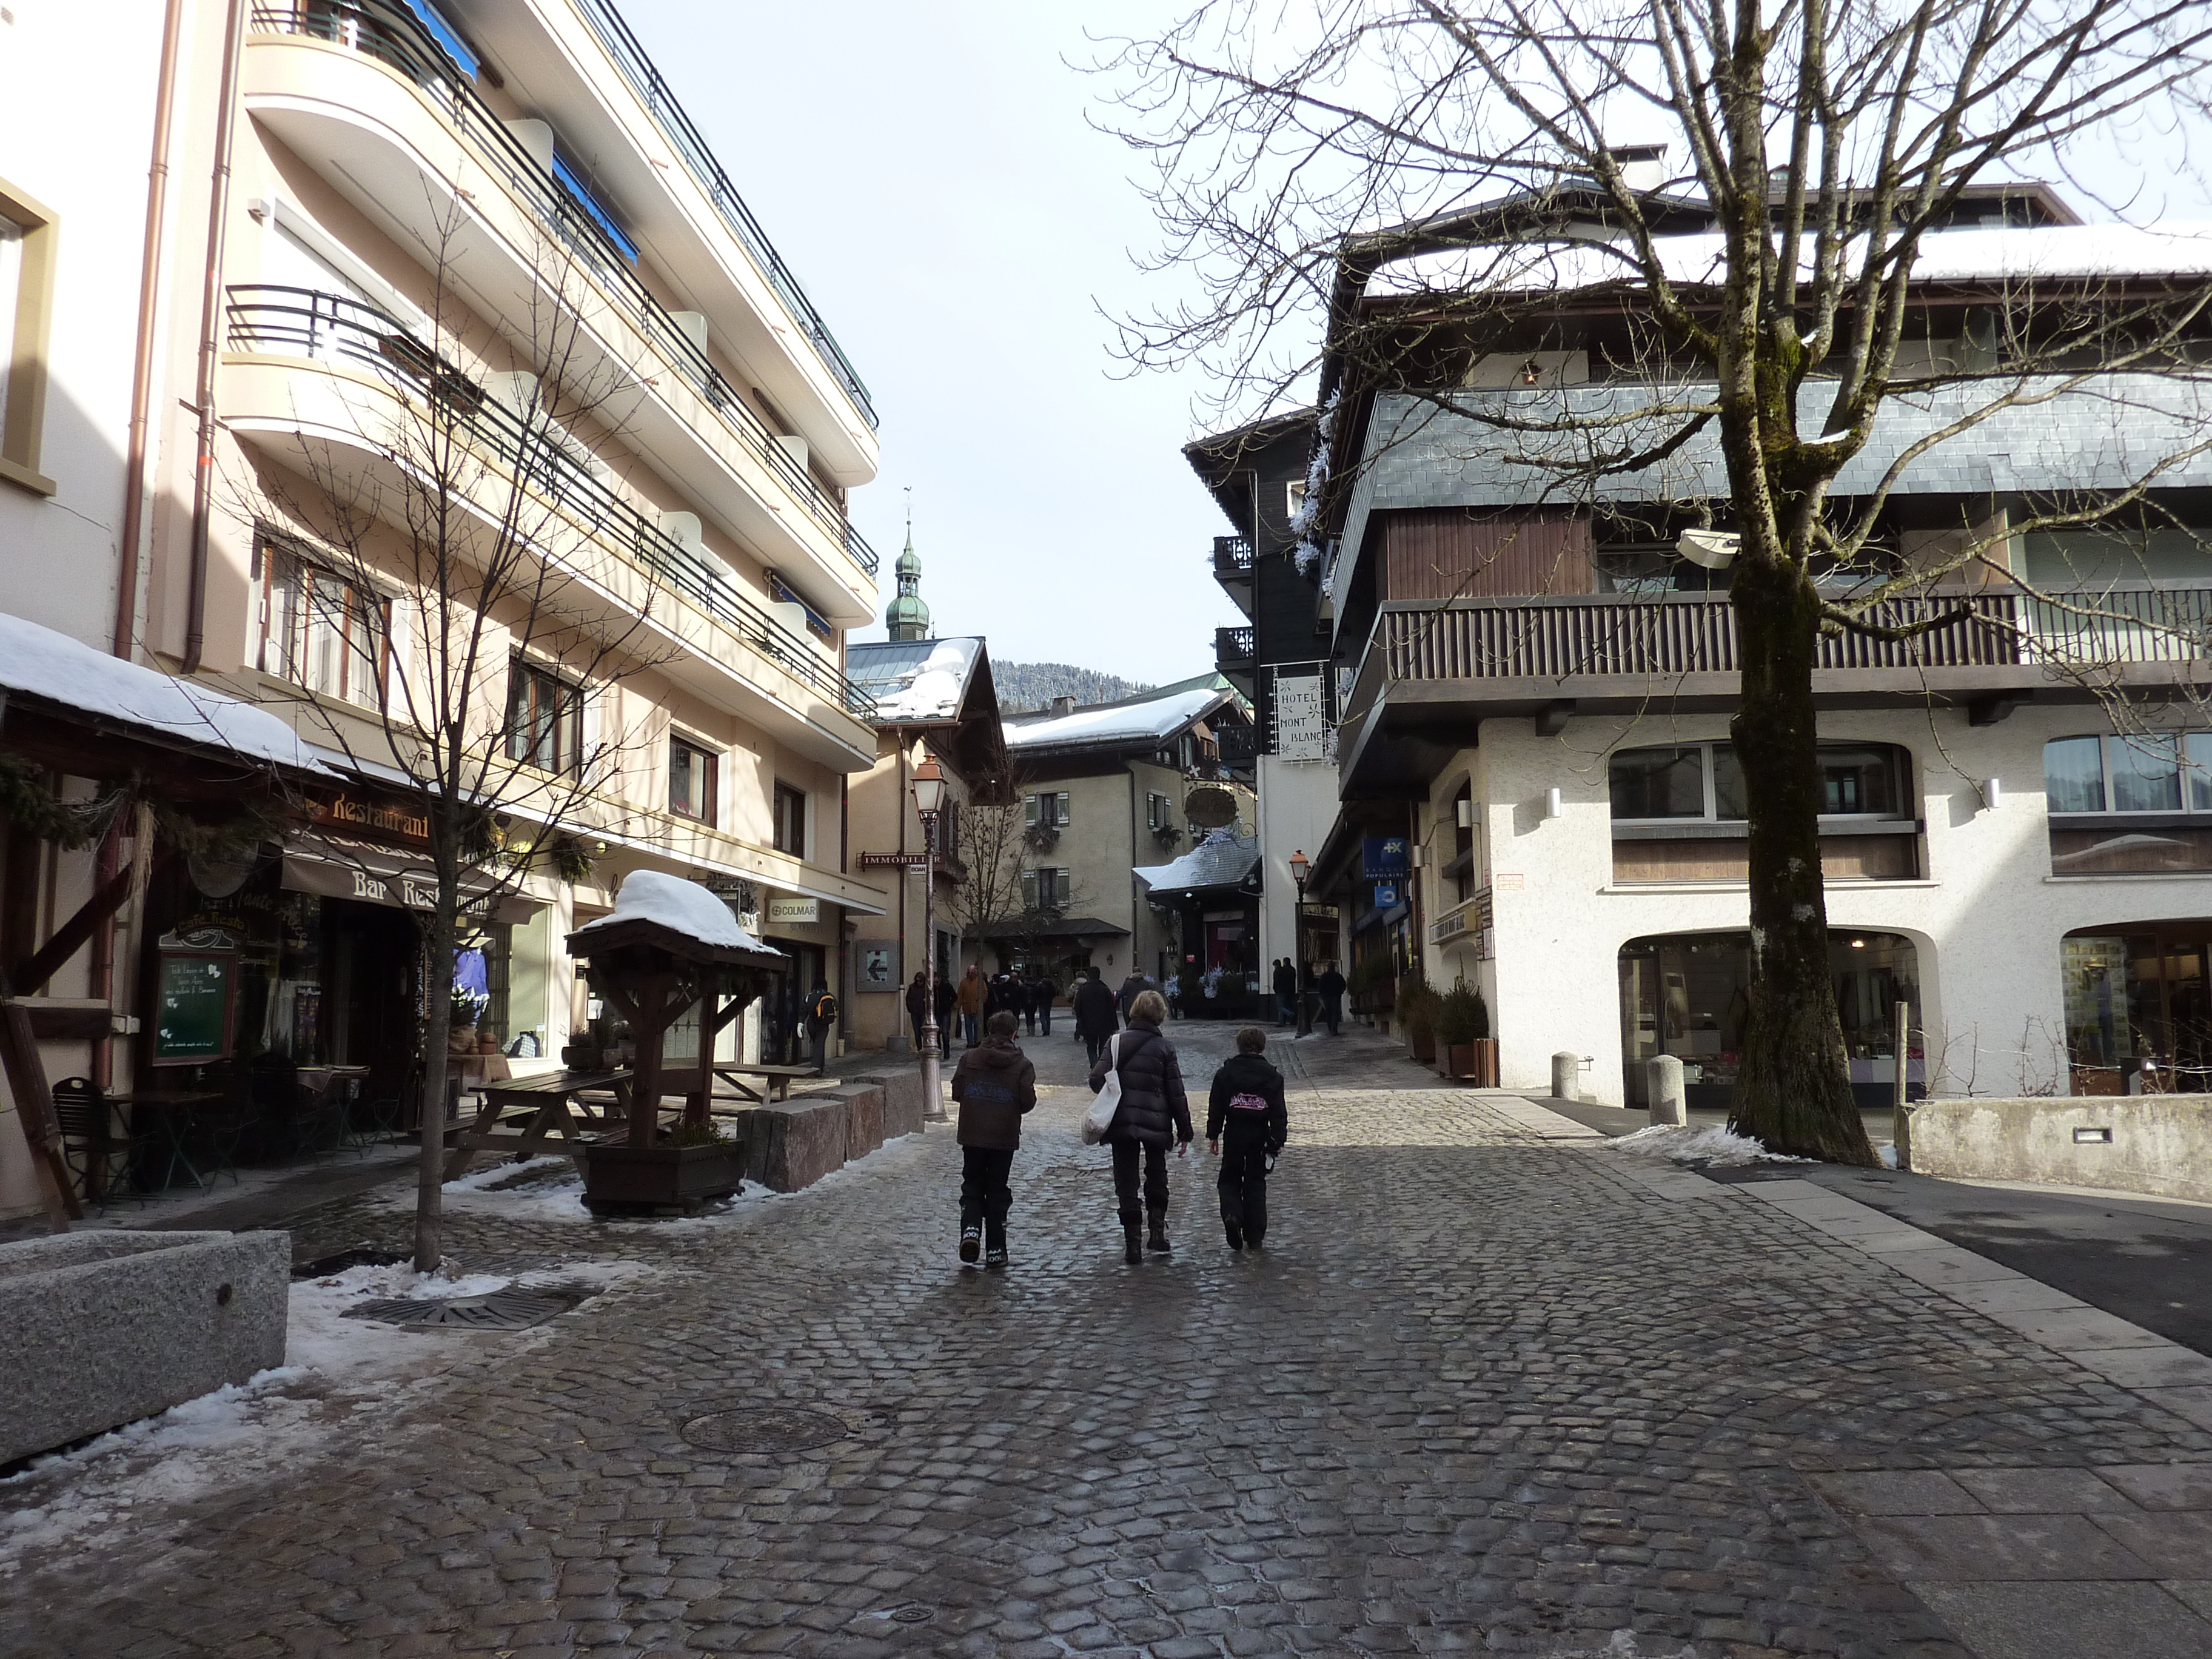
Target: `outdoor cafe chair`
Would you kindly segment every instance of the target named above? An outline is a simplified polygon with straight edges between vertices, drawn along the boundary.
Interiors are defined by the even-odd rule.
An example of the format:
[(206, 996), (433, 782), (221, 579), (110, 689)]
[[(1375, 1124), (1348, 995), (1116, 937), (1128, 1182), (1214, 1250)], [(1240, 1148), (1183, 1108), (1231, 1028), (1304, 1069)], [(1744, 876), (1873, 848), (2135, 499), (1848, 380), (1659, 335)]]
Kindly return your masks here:
[[(123, 1195), (143, 1198), (132, 1177), (167, 1152), (165, 1137), (154, 1128), (118, 1133), (113, 1126), (112, 1111), (100, 1086), (84, 1077), (70, 1077), (53, 1084), (52, 1091), (58, 1120), (64, 1138), (64, 1160), (77, 1178), (78, 1189), (87, 1201), (104, 1205), (117, 1194), (120, 1180)], [(95, 1181), (95, 1174), (104, 1162), (105, 1174)]]

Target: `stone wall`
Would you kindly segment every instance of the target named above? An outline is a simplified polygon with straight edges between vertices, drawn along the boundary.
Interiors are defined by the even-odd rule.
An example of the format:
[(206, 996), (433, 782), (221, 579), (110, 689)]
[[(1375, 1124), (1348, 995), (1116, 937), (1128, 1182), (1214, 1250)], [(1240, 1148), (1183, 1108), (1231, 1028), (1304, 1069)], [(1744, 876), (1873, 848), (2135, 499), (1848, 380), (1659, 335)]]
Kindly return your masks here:
[(1904, 1161), (1915, 1172), (1943, 1176), (2042, 1182), (2212, 1201), (2212, 1094), (2173, 1094), (2116, 1097), (1938, 1099), (1916, 1103), (1910, 1109)]

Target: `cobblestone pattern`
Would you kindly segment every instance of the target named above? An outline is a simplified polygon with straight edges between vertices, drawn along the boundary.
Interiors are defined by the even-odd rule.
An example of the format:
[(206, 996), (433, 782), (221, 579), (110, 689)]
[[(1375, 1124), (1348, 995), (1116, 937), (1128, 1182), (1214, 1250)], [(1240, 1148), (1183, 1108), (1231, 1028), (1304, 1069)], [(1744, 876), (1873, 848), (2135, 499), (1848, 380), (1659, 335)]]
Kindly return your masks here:
[[(2210, 1437), (1740, 1194), (1670, 1204), (1611, 1171), (1607, 1154), (1549, 1147), (1365, 1037), (1292, 1049), (1291, 1140), (1273, 1183), (1268, 1249), (1241, 1259), (1221, 1248), (1206, 1159), (1176, 1167), (1176, 1255), (1124, 1267), (1101, 1152), (1078, 1144), (1079, 1089), (1050, 1094), (1016, 1164), (1011, 1271), (960, 1270), (951, 1255), (957, 1151), (943, 1128), (723, 1228), (607, 1232), (591, 1249), (678, 1270), (520, 1338), (491, 1338), (410, 1418), (359, 1413), (319, 1467), (123, 1523), (100, 1560), (33, 1559), (0, 1593), (0, 1651), (50, 1659), (502, 1654), (973, 1656), (1492, 1653), (1714, 1659), (1796, 1654), (1964, 1659), (1940, 1622), (1874, 1565), (1808, 1478), (1838, 1470), (2146, 1463), (2212, 1459)], [(840, 1415), (848, 1438), (781, 1458), (704, 1451), (678, 1436), (691, 1417), (750, 1402), (806, 1405)], [(452, 1243), (471, 1270), (574, 1257), (591, 1231), (456, 1218)], [(316, 1218), (316, 1247), (398, 1235), (400, 1219), (353, 1201)], [(1046, 1078), (1072, 1084), (1081, 1051), (1060, 1036), (1030, 1042)], [(1226, 1028), (1178, 1027), (1189, 1070), (1205, 1076)]]

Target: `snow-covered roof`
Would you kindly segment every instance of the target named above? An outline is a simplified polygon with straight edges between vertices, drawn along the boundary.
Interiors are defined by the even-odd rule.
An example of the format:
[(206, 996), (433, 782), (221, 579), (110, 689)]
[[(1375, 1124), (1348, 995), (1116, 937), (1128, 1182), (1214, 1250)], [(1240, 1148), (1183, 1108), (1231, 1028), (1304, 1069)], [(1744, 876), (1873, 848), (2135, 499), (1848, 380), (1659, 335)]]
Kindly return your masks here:
[(24, 618), (0, 611), (0, 690), (40, 698), (84, 714), (127, 723), (171, 739), (229, 751), (243, 758), (318, 774), (325, 770), (292, 726), (276, 714), (233, 696), (128, 661)]
[(1133, 867), (1133, 873), (1157, 893), (1237, 885), (1245, 880), (1259, 860), (1258, 837), (1239, 837), (1231, 825), (1212, 830), (1190, 851), (1165, 865)]
[(1009, 750), (1032, 750), (1050, 747), (1098, 744), (1147, 739), (1164, 741), (1233, 698), (1233, 692), (1217, 688), (1204, 687), (1080, 708), (1064, 715), (1042, 713), (1009, 718), (1003, 727)]
[[(1912, 272), (1915, 282), (2184, 276), (2212, 274), (2212, 223), (2178, 221), (2151, 228), (2116, 223), (1971, 228), (1933, 232), (1922, 237)], [(1641, 280), (1629, 242), (1614, 237), (1553, 240), (1510, 241), (1423, 252), (1389, 263), (1376, 272), (1367, 290), (1373, 296), (1469, 292), (1561, 292)], [(1656, 238), (1654, 245), (1670, 280), (1683, 286), (1717, 285), (1725, 278), (1724, 240), (1717, 232)], [(1846, 270), (1855, 270), (1864, 248), (1858, 239), (1846, 257)], [(1809, 235), (1802, 242), (1808, 270), (1815, 242)]]
[(623, 879), (612, 911), (580, 927), (568, 936), (571, 955), (588, 955), (593, 941), (629, 923), (651, 923), (715, 949), (781, 959), (782, 955), (740, 927), (726, 901), (702, 885), (665, 872), (642, 869), (630, 872)]
[(932, 640), (869, 641), (848, 646), (846, 675), (876, 701), (879, 726), (957, 721), (970, 682), (986, 647), (983, 638), (969, 636)]

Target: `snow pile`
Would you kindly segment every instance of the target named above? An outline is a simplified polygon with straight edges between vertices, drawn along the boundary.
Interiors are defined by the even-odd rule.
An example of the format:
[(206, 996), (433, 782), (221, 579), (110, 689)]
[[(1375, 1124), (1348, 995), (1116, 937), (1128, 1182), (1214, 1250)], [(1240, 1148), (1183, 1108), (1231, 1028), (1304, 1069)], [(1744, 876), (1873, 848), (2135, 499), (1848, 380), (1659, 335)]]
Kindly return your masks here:
[(487, 1275), (419, 1275), (410, 1266), (358, 1267), (321, 1279), (291, 1285), (286, 1357), (289, 1367), (312, 1369), (334, 1378), (364, 1380), (418, 1370), (425, 1353), (412, 1341), (395, 1343), (392, 1328), (344, 1317), (345, 1310), (367, 1300), (390, 1297), (443, 1298), (483, 1295), (507, 1287), (508, 1278)]
[(480, 1192), (511, 1182), (519, 1186), (533, 1182), (537, 1178), (571, 1166), (571, 1159), (563, 1154), (539, 1156), (520, 1163), (498, 1163), (444, 1182), (441, 1190), (447, 1194)]
[(572, 954), (587, 954), (592, 936), (624, 922), (653, 922), (711, 946), (743, 950), (780, 960), (781, 956), (741, 927), (726, 902), (702, 884), (659, 872), (637, 869), (625, 877), (613, 911), (585, 925), (572, 935)]
[(1216, 689), (1198, 689), (1064, 714), (1007, 720), (1004, 727), (1005, 742), (1011, 750), (1077, 742), (1109, 742), (1142, 738), (1162, 739), (1210, 713), (1228, 694)]
[(1763, 1163), (1803, 1163), (1810, 1160), (1771, 1152), (1758, 1139), (1740, 1136), (1720, 1126), (1656, 1125), (1607, 1142), (1607, 1149), (1636, 1157), (1720, 1167), (1738, 1167)]
[(876, 695), (879, 722), (951, 720), (957, 716), (972, 666), (975, 641), (969, 640), (948, 640), (937, 642), (928, 658), (909, 675), (901, 677), (903, 683), (894, 692)]
[(106, 653), (21, 617), (0, 612), (0, 690), (21, 692), (89, 713), (148, 727), (190, 742), (231, 750), (240, 755), (312, 772), (324, 772), (289, 725), (272, 714), (240, 700)]

